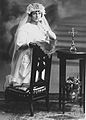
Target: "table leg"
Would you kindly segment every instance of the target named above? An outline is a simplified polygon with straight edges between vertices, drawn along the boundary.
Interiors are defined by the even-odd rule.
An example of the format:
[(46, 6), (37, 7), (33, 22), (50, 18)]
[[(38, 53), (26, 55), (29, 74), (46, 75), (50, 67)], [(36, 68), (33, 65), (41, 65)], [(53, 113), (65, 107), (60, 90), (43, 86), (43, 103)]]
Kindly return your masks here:
[(86, 58), (85, 60), (85, 79), (84, 84), (85, 82), (84, 87), (84, 91), (85, 89), (84, 93), (85, 91), (84, 95), (85, 101), (84, 99), (85, 103), (84, 101), (85, 107), (84, 111), (85, 113), (85, 118), (86, 116)]
[[(81, 84), (80, 95), (80, 105), (81, 107), (83, 102), (83, 104), (84, 112), (85, 110), (85, 105), (84, 107), (85, 103), (84, 104), (85, 100), (84, 97), (85, 99), (85, 62), (82, 58), (79, 62), (79, 66), (80, 80)], [(83, 97), (83, 101), (82, 100)]]
[(80, 78), (82, 82), (82, 86), (83, 100), (83, 110), (86, 116), (86, 94), (85, 96), (86, 92), (86, 81), (85, 83), (86, 79), (86, 60), (80, 60), (80, 67), (81, 65), (80, 70), (81, 74), (80, 75), (81, 77)]
[[(59, 108), (63, 108), (62, 109), (64, 114), (65, 101), (65, 87), (66, 73), (66, 60), (64, 59), (60, 59), (60, 69), (59, 82)], [(62, 107), (61, 106), (62, 104)]]

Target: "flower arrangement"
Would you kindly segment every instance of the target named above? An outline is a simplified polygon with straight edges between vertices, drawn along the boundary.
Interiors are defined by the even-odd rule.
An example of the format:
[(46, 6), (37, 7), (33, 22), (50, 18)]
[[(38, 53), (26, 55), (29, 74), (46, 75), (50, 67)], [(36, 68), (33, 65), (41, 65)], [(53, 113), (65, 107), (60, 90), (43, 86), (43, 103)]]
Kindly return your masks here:
[(77, 101), (79, 97), (80, 93), (81, 83), (80, 84), (80, 79), (75, 77), (68, 77), (66, 81), (65, 89), (66, 91), (67, 99), (73, 101)]

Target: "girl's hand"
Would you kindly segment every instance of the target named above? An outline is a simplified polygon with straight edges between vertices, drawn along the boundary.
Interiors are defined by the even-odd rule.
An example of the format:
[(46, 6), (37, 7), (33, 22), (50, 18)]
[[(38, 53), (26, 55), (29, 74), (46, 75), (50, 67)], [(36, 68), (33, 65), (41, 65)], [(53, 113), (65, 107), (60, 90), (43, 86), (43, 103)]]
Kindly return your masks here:
[(56, 38), (56, 37), (55, 33), (50, 30), (51, 31), (47, 31), (47, 33), (50, 38), (55, 40)]

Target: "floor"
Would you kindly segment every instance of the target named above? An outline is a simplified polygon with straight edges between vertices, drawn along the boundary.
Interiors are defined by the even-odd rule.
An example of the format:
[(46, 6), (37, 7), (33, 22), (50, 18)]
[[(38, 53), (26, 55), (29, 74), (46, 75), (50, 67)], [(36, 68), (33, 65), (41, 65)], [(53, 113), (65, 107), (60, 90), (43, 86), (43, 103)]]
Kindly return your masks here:
[(63, 115), (62, 111), (60, 111), (58, 106), (59, 104), (58, 105), (58, 100), (50, 100), (49, 105), (50, 105), (49, 112), (46, 111), (46, 109), (45, 102), (43, 101), (41, 101), (34, 103), (34, 115), (32, 118), (30, 115), (29, 108), (27, 103), (12, 103), (14, 102), (7, 103), (3, 100), (0, 100), (0, 120), (85, 120), (85, 118), (83, 112), (83, 108), (81, 107), (77, 104), (72, 104), (74, 103), (70, 104), (70, 103), (66, 105), (65, 113)]

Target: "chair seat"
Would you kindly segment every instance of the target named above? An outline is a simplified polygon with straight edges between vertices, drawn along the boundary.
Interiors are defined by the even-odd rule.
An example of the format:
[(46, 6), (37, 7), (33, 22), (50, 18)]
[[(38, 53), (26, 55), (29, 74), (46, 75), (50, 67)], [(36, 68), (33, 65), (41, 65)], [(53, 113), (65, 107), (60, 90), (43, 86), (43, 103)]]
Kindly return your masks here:
[[(10, 86), (6, 88), (6, 91), (5, 91), (5, 98), (7, 98), (8, 102), (10, 100), (16, 101), (16, 100), (25, 100), (25, 99), (28, 100), (29, 97), (30, 95), (32, 93), (30, 92), (30, 88), (28, 88), (24, 86), (14, 86), (14, 87)], [(37, 97), (37, 96), (40, 97), (41, 95), (43, 96), (45, 94), (46, 95), (46, 86), (41, 86), (41, 87), (36, 86), (33, 88), (33, 97), (35, 97), (36, 96)], [(43, 93), (45, 93), (43, 94)]]
[[(25, 94), (30, 94), (30, 89), (24, 86), (25, 87), (21, 86), (20, 87), (16, 86), (18, 87), (8, 87), (7, 86), (6, 91), (10, 91), (22, 93), (22, 94), (25, 93), (23, 94), (27, 93)], [(40, 87), (37, 86), (33, 88), (33, 94), (36, 94), (41, 92), (46, 91), (46, 87), (44, 86), (42, 86)]]

